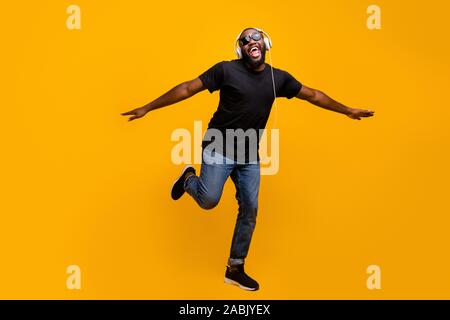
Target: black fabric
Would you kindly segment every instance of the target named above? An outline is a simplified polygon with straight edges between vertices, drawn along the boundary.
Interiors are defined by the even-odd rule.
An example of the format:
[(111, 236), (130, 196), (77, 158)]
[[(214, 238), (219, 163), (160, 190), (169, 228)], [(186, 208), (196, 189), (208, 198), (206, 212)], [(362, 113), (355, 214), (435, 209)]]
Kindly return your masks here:
[[(208, 129), (214, 128), (220, 130), (225, 135), (227, 129), (242, 129), (245, 131), (248, 129), (260, 130), (265, 128), (274, 99), (273, 88), (270, 65), (266, 64), (264, 70), (260, 72), (248, 68), (242, 60), (234, 60), (230, 61), (223, 61), (216, 64), (199, 76), (203, 84), (211, 93), (220, 89), (220, 99), (218, 107), (208, 125)], [(296, 96), (303, 85), (287, 72), (273, 67), (276, 92), (276, 97), (285, 97), (290, 99)], [(203, 140), (202, 147), (205, 148), (211, 141)], [(259, 145), (260, 134), (257, 139)]]
[[(244, 269), (244, 264), (239, 264), (241, 265), (231, 266), (233, 267), (227, 266), (225, 274), (225, 278), (231, 280), (238, 283), (239, 285), (245, 287), (242, 289), (253, 290), (257, 290), (259, 289), (259, 285), (257, 281), (252, 278), (248, 275), (246, 273)], [(233, 284), (235, 283), (230, 283)]]
[(195, 176), (196, 171), (194, 170), (196, 169), (191, 166), (184, 169), (181, 175), (175, 182), (172, 187), (171, 194), (172, 199), (174, 200), (178, 200), (185, 192), (184, 185), (186, 178), (187, 173), (192, 172)]

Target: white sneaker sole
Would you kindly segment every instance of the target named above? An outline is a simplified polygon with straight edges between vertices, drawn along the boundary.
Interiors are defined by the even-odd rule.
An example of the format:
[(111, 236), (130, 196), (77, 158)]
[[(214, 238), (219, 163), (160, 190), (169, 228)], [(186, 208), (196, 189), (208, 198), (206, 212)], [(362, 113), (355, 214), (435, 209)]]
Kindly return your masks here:
[(253, 288), (246, 287), (233, 280), (226, 277), (224, 279), (224, 283), (237, 286), (242, 289), (245, 290), (250, 291), (254, 291), (257, 289)]

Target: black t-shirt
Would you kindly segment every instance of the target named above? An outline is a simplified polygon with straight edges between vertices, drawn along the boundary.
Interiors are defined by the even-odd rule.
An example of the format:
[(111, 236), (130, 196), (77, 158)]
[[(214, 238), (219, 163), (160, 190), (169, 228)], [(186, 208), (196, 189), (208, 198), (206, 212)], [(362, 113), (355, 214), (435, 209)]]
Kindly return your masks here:
[[(258, 148), (260, 136), (266, 125), (274, 99), (273, 85), (270, 65), (266, 64), (264, 70), (259, 72), (251, 69), (246, 66), (243, 60), (222, 61), (216, 64), (199, 76), (203, 84), (211, 93), (220, 89), (220, 101), (217, 109), (209, 123), (207, 133), (211, 129), (218, 129), (225, 137), (229, 137), (229, 129), (245, 131), (252, 129), (259, 133), (257, 136), (257, 142)], [(287, 72), (273, 67), (276, 96), (290, 99), (296, 96), (303, 85)], [(216, 149), (219, 153), (224, 154), (229, 147), (230, 140), (234, 140), (234, 160), (237, 160), (236, 146), (237, 142), (235, 137), (228, 138), (224, 144), (224, 149), (220, 150)], [(202, 145), (205, 149), (214, 139), (208, 138), (204, 138)], [(246, 153), (248, 153), (248, 140), (246, 146)]]

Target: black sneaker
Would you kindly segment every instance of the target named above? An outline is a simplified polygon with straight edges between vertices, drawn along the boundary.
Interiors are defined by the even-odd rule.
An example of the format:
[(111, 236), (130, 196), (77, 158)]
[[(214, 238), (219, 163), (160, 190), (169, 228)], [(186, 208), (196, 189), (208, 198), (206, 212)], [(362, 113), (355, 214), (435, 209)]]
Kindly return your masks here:
[(184, 193), (185, 192), (184, 187), (184, 183), (187, 173), (191, 172), (195, 174), (195, 170), (193, 166), (187, 165), (183, 170), (181, 174), (174, 183), (172, 187), (171, 194), (172, 199), (174, 200), (178, 200)]
[(244, 264), (233, 266), (227, 266), (224, 282), (228, 284), (236, 285), (242, 289), (251, 291), (255, 291), (259, 289), (259, 284), (253, 279), (247, 275), (244, 271)]

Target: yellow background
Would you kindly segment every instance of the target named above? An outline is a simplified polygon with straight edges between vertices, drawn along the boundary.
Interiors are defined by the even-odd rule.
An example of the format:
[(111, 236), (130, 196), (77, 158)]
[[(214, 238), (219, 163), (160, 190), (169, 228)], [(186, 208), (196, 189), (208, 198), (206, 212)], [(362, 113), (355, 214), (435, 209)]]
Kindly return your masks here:
[[(283, 1), (65, 1), (2, 1), (0, 25), (2, 46), (1, 149), (0, 298), (109, 299), (313, 299), (450, 298), (449, 217), (449, 86), (448, 1), (426, 1), (349, 0)], [(205, 127), (217, 105), (218, 95), (204, 92), (182, 103), (150, 113), (143, 119), (129, 123), (120, 113), (145, 104), (180, 82), (194, 78), (218, 61), (234, 59), (232, 48), (236, 34), (247, 25), (265, 29), (272, 37), (274, 66), (288, 71), (304, 84), (319, 89), (351, 107), (375, 109), (375, 117), (356, 121), (296, 99), (279, 99), (278, 123), (281, 141), (279, 174), (262, 177), (258, 220), (247, 262), (247, 270), (261, 283), (261, 290), (252, 294), (222, 283), (237, 210), (232, 181), (228, 181), (220, 204), (210, 212), (200, 209), (188, 195), (174, 203), (168, 193), (182, 166), (172, 165), (170, 135), (175, 128), (193, 129), (193, 120), (203, 120)], [(381, 6), (382, 30), (369, 31), (366, 26), (366, 9), (371, 3)], [(73, 264), (81, 266), (82, 290), (66, 289), (66, 266)], [(381, 266), (381, 290), (366, 289), (366, 267), (372, 264)], [(72, 3), (81, 7), (81, 30), (66, 29), (67, 7)]]

